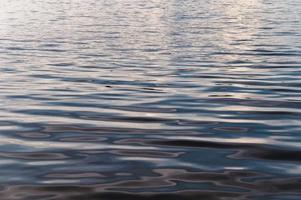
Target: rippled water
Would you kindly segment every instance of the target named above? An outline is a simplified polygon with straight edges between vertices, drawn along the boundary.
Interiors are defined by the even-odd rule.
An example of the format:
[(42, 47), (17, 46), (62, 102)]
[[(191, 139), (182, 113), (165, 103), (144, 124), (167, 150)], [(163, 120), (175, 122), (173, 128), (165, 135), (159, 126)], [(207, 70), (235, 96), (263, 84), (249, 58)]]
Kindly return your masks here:
[(250, 199), (261, 200), (265, 199), (285, 200), (300, 199), (301, 191), (301, 33), (301, 0), (87, 0), (0, 0), (0, 157), (0, 199), (7, 200), (146, 199)]

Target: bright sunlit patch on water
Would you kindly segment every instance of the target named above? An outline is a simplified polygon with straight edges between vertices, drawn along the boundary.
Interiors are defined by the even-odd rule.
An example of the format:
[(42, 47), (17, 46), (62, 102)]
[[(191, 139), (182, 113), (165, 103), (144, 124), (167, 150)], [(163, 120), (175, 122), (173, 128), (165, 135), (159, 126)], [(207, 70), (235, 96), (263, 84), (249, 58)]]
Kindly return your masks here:
[(21, 147), (25, 147), (27, 149), (49, 149), (53, 148), (64, 149), (76, 149), (80, 150), (93, 149), (131, 149), (140, 150), (138, 149), (145, 150), (154, 150), (157, 148), (153, 147), (146, 147), (140, 146), (142, 147), (134, 146), (127, 146), (110, 144), (102, 143), (95, 143), (75, 142), (60, 142), (40, 141), (33, 141), (25, 140), (10, 138), (4, 136), (0, 136), (0, 145), (17, 145)]

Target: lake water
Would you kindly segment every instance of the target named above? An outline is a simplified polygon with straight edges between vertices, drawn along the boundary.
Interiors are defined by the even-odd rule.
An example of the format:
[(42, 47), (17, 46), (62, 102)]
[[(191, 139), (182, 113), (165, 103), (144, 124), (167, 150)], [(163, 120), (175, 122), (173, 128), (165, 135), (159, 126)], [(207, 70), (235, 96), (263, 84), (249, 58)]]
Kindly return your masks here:
[(299, 200), (301, 195), (301, 0), (91, 0), (0, 0), (0, 200), (101, 200), (106, 199), (189, 200), (212, 199)]

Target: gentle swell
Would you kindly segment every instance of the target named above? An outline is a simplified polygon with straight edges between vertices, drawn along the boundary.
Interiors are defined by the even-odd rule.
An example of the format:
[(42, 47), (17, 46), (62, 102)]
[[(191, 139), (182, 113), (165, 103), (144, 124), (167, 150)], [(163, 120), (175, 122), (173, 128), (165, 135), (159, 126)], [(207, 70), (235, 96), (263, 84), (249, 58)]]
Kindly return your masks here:
[(301, 122), (301, 0), (295, 0), (132, 0), (8, 0), (1, 0), (0, 10), (0, 200), (62, 200), (93, 199), (200, 200), (250, 199), (259, 200), (299, 200), (301, 195)]

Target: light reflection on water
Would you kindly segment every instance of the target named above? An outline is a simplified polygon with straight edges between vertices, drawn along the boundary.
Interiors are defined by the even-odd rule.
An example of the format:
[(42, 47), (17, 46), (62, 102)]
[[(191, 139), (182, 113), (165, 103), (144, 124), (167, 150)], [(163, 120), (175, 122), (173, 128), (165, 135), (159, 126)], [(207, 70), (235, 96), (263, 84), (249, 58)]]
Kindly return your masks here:
[(0, 5), (0, 161), (0, 198), (6, 200), (47, 199), (164, 199), (300, 199), (300, 115), (301, 111), (300, 102), (301, 3), (297, 0), (243, 0), (189, 0), (185, 1), (173, 0), (116, 0), (110, 1), (80, 0), (15, 0), (7, 1), (1, 0)]

